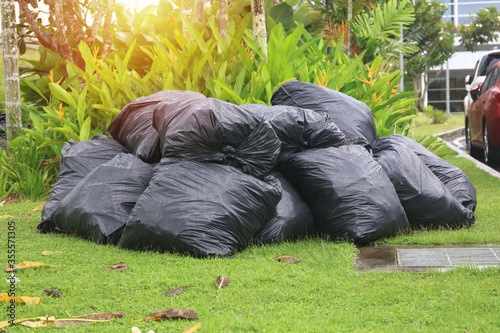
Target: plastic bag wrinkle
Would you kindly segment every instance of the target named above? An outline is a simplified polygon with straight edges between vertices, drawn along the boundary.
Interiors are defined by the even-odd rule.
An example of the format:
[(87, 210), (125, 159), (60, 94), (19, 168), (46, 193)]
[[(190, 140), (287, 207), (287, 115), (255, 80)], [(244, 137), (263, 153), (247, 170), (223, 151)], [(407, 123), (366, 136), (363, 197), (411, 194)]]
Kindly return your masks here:
[(253, 235), (269, 220), (281, 197), (281, 187), (278, 180), (262, 181), (235, 168), (227, 165), (193, 161), (184, 161), (176, 163), (167, 158), (162, 160), (156, 168), (149, 186), (140, 197), (129, 218), (119, 243), (119, 247), (138, 249), (158, 249), (171, 252), (188, 253), (197, 257), (230, 256), (245, 248), (250, 242)]
[(56, 226), (51, 220), (51, 215), (70, 191), (87, 175), (93, 170), (100, 165), (108, 162), (120, 153), (127, 153), (127, 149), (116, 141), (104, 135), (98, 135), (87, 141), (77, 142), (72, 139), (68, 141), (61, 151), (61, 165), (56, 184), (55, 185), (47, 202), (44, 206), (42, 212), (42, 218), (41, 222), (38, 226), (38, 230), (41, 232), (55, 231)]

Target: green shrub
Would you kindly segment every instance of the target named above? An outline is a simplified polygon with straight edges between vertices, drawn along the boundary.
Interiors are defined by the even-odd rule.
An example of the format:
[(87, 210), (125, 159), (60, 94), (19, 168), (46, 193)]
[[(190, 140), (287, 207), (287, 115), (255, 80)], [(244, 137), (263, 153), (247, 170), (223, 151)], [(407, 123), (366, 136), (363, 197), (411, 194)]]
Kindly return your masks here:
[(34, 201), (42, 199), (49, 193), (52, 178), (49, 174), (49, 170), (47, 161), (49, 158), (43, 150), (39, 149), (36, 140), (30, 135), (9, 143), (10, 152), (9, 155), (5, 154), (1, 154), (0, 158), (3, 166), (9, 174), (10, 179), (14, 184), (17, 194), (22, 198)]
[(0, 149), (0, 203), (4, 197), (8, 197), (10, 193), (15, 187), (11, 179), (11, 176), (9, 171), (6, 166), (6, 160), (7, 162), (6, 153), (4, 150)]
[(414, 139), (419, 143), (435, 154), (439, 157), (443, 158), (449, 156), (457, 155), (458, 153), (449, 147), (443, 140), (436, 136), (430, 135), (424, 135)]
[[(59, 158), (62, 146), (70, 139), (84, 141), (97, 134), (107, 133), (107, 127), (125, 105), (142, 96), (149, 95), (163, 89), (196, 91), (208, 96), (235, 103), (270, 103), (271, 96), (282, 83), (292, 79), (318, 84), (344, 93), (364, 102), (372, 109), (379, 137), (397, 133), (405, 134), (411, 120), (415, 116), (409, 109), (413, 102), (413, 92), (400, 93), (398, 86), (401, 76), (398, 71), (393, 71), (379, 56), (366, 65), (362, 54), (353, 58), (345, 56), (343, 45), (324, 40), (319, 36), (312, 36), (303, 26), (298, 25), (288, 33), (280, 24), (274, 25), (269, 32), (268, 56), (255, 42), (250, 28), (251, 14), (239, 16), (229, 22), (225, 41), (221, 38), (214, 15), (210, 16), (207, 22), (190, 24), (182, 18), (175, 17), (176, 10), (170, 7), (168, 21), (162, 20), (162, 24), (150, 14), (151, 8), (137, 21), (141, 28), (126, 36), (134, 38), (104, 58), (97, 48), (92, 50), (84, 43), (79, 44), (79, 50), (85, 63), (84, 69), (68, 62), (60, 73), (67, 73), (60, 77), (53, 72), (48, 76), (43, 76), (44, 82), (43, 90), (28, 80), (22, 80), (38, 96), (32, 98), (44, 101), (43, 105), (25, 105), (32, 128), (25, 130), (24, 142), (35, 142), (37, 149), (48, 157)], [(150, 64), (148, 68), (139, 66), (136, 61), (139, 47), (141, 54), (150, 58), (141, 64)], [(180, 21), (186, 26), (192, 39), (185, 39)], [(57, 170), (49, 170), (48, 180), (57, 174)], [(140, 46), (135, 40), (148, 41)], [(164, 25), (170, 22), (169, 29)]]
[(448, 120), (448, 114), (442, 110), (436, 109), (432, 106), (430, 105), (426, 107), (424, 107), (424, 112), (425, 116), (431, 119), (433, 124), (437, 124), (444, 123)]

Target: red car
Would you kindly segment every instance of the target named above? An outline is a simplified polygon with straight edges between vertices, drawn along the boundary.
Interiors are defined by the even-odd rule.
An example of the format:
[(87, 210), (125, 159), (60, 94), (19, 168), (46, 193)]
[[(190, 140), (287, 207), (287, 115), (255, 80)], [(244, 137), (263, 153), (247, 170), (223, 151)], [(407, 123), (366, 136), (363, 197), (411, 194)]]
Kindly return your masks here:
[(488, 73), (483, 84), (478, 85), (478, 89), (471, 89), (471, 95), (473, 102), (468, 109), (465, 118), (465, 127), (467, 147), (470, 155), (476, 158), (484, 157), (484, 162), (493, 167), (500, 167), (500, 63), (496, 63)]

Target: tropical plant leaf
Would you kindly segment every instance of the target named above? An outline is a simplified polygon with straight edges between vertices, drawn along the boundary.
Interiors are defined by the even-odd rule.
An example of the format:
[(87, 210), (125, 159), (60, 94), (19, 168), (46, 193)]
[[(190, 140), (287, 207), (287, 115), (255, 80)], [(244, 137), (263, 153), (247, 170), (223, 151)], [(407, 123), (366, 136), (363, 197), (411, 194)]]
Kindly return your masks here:
[(77, 105), (70, 93), (69, 93), (65, 90), (59, 85), (54, 83), (49, 83), (49, 88), (54, 97), (59, 100), (69, 105), (75, 110), (77, 110)]
[(277, 23), (281, 23), (283, 27), (287, 27), (291, 26), (293, 22), (293, 18), (294, 14), (292, 6), (285, 2), (283, 2), (279, 4), (271, 7), (269, 11), (269, 16)]

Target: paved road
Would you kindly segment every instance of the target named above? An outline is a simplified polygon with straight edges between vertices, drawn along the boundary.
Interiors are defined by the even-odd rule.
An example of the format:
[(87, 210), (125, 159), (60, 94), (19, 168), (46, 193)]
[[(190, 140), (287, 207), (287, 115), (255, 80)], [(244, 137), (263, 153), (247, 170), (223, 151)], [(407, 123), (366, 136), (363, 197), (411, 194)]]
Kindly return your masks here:
[(461, 136), (456, 138), (455, 137), (452, 141), (452, 144), (456, 146), (459, 149), (465, 151), (467, 151), (466, 141), (465, 140), (465, 136)]
[[(465, 136), (459, 136), (455, 138), (454, 138), (448, 141), (451, 143), (457, 148), (460, 150), (461, 150), (468, 154), (467, 152), (467, 148), (465, 138)], [(483, 163), (485, 162), (481, 159), (480, 159), (476, 161), (478, 161)], [(495, 169), (495, 170), (500, 172), (500, 167), (498, 168)]]

